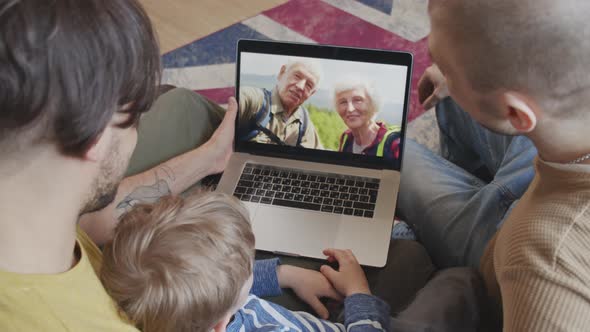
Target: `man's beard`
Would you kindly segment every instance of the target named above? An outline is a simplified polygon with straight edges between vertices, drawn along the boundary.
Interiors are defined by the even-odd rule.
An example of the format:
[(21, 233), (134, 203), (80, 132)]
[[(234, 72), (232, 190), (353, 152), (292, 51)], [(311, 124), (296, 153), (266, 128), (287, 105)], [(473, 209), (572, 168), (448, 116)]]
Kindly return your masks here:
[(91, 195), (82, 209), (80, 214), (95, 212), (104, 208), (113, 202), (116, 197), (119, 184), (123, 177), (127, 168), (128, 163), (121, 159), (121, 156), (119, 150), (119, 141), (114, 141), (108, 154), (109, 158), (103, 161), (100, 167), (100, 174), (94, 181), (92, 188)]
[(99, 192), (97, 194), (93, 199), (89, 201), (81, 212), (81, 214), (89, 213), (94, 212), (101, 210), (113, 202), (116, 196), (118, 189), (118, 183), (116, 183), (104, 188)]

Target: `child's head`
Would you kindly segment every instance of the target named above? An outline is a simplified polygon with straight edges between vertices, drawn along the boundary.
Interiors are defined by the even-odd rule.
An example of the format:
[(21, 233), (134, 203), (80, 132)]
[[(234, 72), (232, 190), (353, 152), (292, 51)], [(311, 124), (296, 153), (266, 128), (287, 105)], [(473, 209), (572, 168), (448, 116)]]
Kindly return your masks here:
[(167, 196), (152, 205), (139, 205), (123, 216), (115, 231), (113, 241), (105, 247), (101, 279), (106, 289), (130, 320), (145, 331), (207, 331), (225, 328), (229, 319), (244, 302), (251, 286), (255, 239), (250, 226), (247, 210), (237, 199), (227, 195), (215, 193), (205, 193), (187, 198)]

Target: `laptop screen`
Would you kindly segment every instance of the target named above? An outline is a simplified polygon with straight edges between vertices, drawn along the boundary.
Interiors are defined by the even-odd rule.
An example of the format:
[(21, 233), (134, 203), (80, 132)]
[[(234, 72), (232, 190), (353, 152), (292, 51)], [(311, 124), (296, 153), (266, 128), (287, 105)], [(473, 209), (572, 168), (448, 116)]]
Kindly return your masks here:
[[(380, 51), (349, 49), (350, 54), (342, 54), (343, 48), (322, 46), (323, 51), (307, 55), (306, 47), (319, 47), (314, 45), (290, 44), (292, 53), (281, 43), (281, 51), (272, 53), (260, 52), (254, 47), (254, 51), (239, 50), (238, 92), (239, 112), (236, 131), (236, 146), (240, 146), (251, 152), (275, 152), (280, 156), (282, 151), (287, 158), (298, 157), (311, 160), (318, 159), (357, 166), (374, 166), (400, 170), (403, 149), (404, 131), (411, 61), (393, 61)], [(276, 44), (271, 42), (260, 42), (266, 44)]]

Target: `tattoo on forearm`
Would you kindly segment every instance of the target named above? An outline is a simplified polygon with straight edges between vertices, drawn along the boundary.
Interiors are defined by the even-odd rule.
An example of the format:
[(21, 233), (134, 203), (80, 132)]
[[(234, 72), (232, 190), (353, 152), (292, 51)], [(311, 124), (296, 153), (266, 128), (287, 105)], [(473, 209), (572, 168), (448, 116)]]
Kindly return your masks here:
[(116, 214), (119, 219), (123, 214), (127, 212), (135, 205), (141, 203), (154, 203), (161, 197), (172, 194), (170, 188), (168, 181), (175, 181), (175, 176), (173, 171), (170, 167), (164, 166), (160, 166), (155, 171), (155, 183), (151, 185), (141, 186), (137, 187), (116, 206)]

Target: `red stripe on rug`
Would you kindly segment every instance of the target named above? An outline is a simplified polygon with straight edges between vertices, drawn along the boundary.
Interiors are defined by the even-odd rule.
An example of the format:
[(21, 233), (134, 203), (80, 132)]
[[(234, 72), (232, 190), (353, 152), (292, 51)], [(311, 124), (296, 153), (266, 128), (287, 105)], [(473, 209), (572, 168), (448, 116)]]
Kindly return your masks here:
[(219, 104), (227, 104), (228, 98), (235, 95), (235, 87), (230, 87), (226, 88), (218, 88), (210, 89), (196, 90), (196, 92)]
[(414, 68), (412, 80), (412, 85), (409, 120), (413, 119), (423, 113), (424, 109), (419, 105), (417, 91), (417, 83), (424, 71), (431, 63), (428, 55), (426, 38), (415, 43), (402, 38), (387, 30), (381, 28), (319, 0), (293, 0), (264, 12), (266, 16), (319, 43), (366, 48), (376, 48), (390, 50), (398, 50), (410, 52), (414, 55)]

